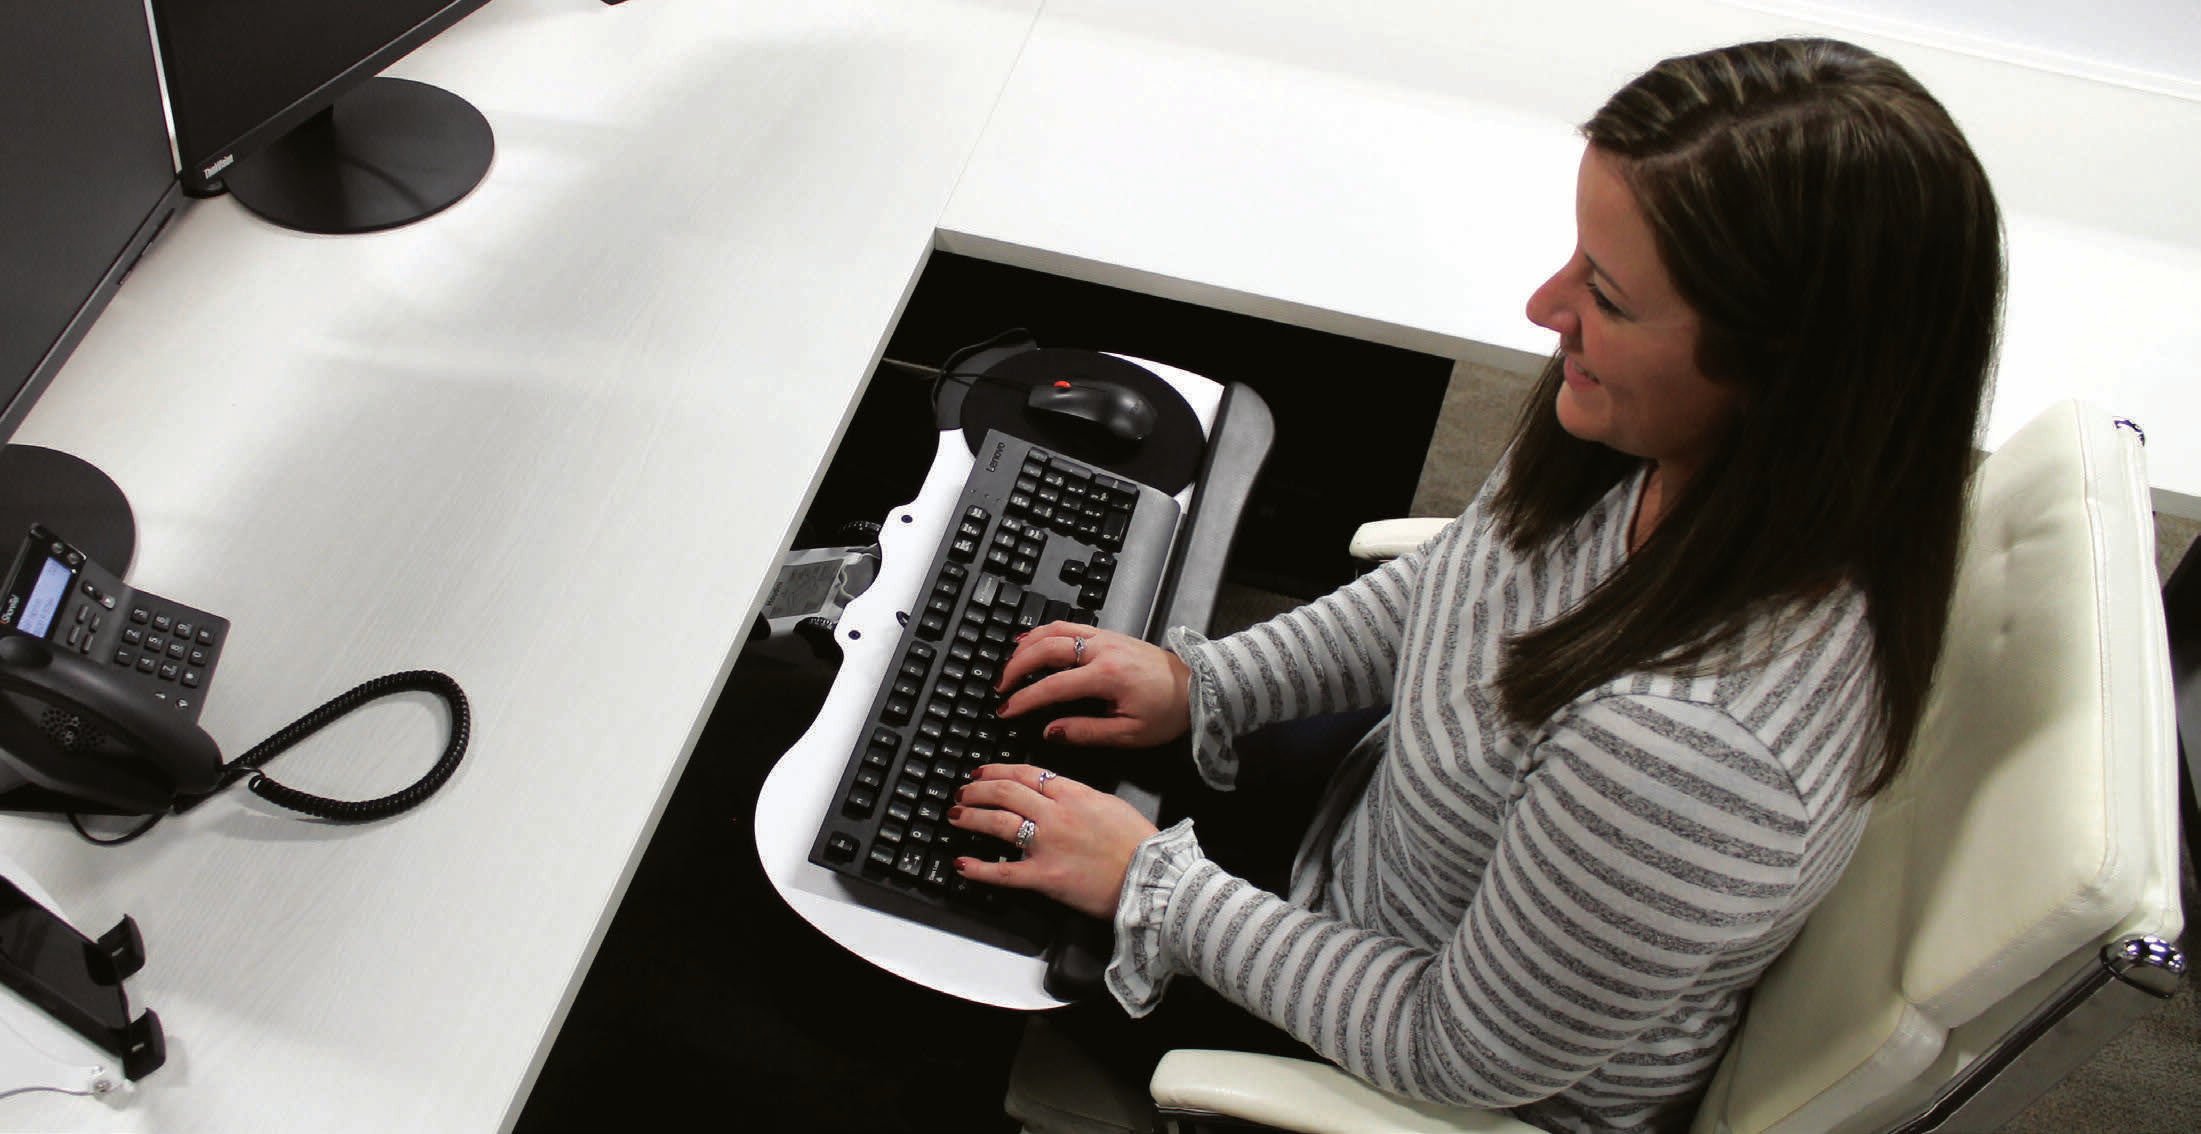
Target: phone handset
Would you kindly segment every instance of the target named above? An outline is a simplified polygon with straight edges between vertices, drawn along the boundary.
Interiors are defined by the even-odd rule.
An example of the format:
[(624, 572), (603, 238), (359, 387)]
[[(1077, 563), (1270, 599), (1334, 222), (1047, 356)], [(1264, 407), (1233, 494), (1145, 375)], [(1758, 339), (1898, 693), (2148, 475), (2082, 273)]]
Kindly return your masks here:
[(0, 635), (0, 747), (13, 771), (30, 783), (64, 797), (74, 797), (126, 813), (141, 814), (165, 810), (178, 794), (211, 791), (220, 780), (221, 758), (215, 742), (190, 718), (149, 697), (110, 668), (26, 634)]

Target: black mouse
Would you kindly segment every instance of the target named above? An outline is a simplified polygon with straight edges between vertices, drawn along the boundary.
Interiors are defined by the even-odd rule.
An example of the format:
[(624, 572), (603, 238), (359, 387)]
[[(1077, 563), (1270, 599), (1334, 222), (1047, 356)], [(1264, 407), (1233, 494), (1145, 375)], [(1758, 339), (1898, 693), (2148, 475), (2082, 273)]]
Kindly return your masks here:
[(1073, 423), (1073, 427), (1098, 427), (1120, 443), (1135, 444), (1148, 439), (1157, 424), (1158, 414), (1145, 396), (1131, 389), (1109, 381), (1079, 378), (1061, 380), (1034, 386), (1026, 398), (1027, 409), (1043, 419), (1063, 423)]

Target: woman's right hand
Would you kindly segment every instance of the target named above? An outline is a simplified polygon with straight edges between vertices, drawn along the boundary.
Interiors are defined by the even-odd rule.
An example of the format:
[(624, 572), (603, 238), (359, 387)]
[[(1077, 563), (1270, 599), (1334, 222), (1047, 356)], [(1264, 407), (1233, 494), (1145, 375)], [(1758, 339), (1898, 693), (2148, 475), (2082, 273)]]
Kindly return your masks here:
[[(1106, 707), (1102, 715), (1063, 716), (1047, 726), (1046, 740), (1068, 744), (1136, 748), (1156, 746), (1179, 737), (1189, 729), (1189, 669), (1178, 656), (1143, 640), (1082, 624), (1057, 621), (1037, 627), (1022, 636), (1004, 666), (996, 690), (1016, 690), (996, 710), (996, 715), (1009, 720), (1043, 707), (1090, 698)], [(1020, 688), (1028, 677), (1045, 672), (1044, 676)]]

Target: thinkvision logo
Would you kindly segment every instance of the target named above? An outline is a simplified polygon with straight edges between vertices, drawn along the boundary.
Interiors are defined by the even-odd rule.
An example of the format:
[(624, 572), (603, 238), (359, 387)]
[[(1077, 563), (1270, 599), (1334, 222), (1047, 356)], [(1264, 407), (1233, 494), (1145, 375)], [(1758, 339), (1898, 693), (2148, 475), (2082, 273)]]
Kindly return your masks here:
[(4, 612), (0, 612), (0, 626), (14, 626), (21, 600), (19, 596), (9, 594)]
[(211, 180), (218, 174), (233, 164), (235, 159), (233, 154), (226, 154), (203, 170), (201, 175), (203, 180)]

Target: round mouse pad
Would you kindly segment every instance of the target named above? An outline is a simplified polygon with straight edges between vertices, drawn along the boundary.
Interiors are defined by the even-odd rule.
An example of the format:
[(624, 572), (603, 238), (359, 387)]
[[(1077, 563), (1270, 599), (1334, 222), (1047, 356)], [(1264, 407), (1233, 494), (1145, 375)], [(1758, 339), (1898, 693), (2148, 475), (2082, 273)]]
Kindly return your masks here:
[[(971, 384), (962, 401), (960, 421), (968, 445), (975, 454), (989, 428), (1042, 444), (1073, 458), (1175, 495), (1191, 483), (1199, 468), (1204, 448), (1204, 433), (1195, 412), (1176, 389), (1146, 368), (1109, 354), (1077, 348), (1037, 348), (1010, 356), (990, 366)], [(1126, 442), (1088, 425), (1066, 423), (1029, 410), (1026, 402), (1032, 388), (1060, 380), (1112, 383), (1143, 396), (1156, 413), (1156, 424), (1144, 441)]]

